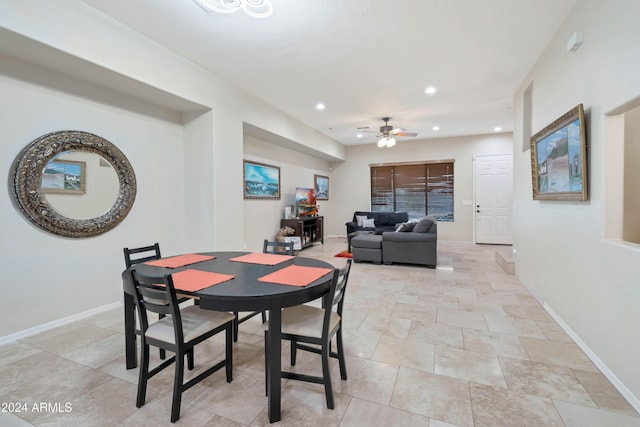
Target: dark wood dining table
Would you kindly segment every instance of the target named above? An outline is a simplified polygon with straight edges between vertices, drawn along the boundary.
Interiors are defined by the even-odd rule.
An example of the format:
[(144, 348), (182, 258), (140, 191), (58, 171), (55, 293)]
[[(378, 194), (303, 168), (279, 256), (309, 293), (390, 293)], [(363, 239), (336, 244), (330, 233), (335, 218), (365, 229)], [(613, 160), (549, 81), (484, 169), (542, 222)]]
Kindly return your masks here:
[[(316, 259), (297, 256), (291, 259), (275, 265), (268, 265), (231, 261), (229, 259), (247, 254), (249, 252), (209, 252), (200, 254), (216, 257), (212, 259), (176, 268), (169, 268), (138, 264), (122, 272), (123, 281), (131, 280), (130, 270), (135, 269), (145, 274), (162, 276), (190, 269), (233, 275), (233, 279), (193, 292), (178, 292), (197, 299), (201, 308), (222, 311), (269, 311), (269, 332), (267, 337), (269, 352), (268, 363), (266, 367), (268, 407), (268, 416), (271, 423), (281, 420), (281, 308), (297, 305), (317, 299), (326, 295), (330, 287), (334, 267), (329, 263)], [(257, 280), (266, 275), (292, 265), (327, 268), (332, 271), (305, 286), (293, 286), (266, 282)], [(133, 295), (124, 292), (126, 368), (131, 369), (137, 366), (135, 308)]]

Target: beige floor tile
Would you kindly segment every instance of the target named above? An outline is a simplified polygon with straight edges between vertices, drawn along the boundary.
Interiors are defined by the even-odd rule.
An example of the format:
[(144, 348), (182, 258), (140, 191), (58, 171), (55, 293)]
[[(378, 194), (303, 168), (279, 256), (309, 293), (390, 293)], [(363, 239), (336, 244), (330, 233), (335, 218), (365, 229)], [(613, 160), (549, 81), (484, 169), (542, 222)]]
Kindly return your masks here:
[(566, 427), (640, 427), (640, 418), (636, 416), (629, 416), (618, 413), (599, 410), (592, 408), (559, 400), (554, 400), (554, 403)]
[(524, 426), (565, 427), (551, 399), (531, 395), (484, 385), (471, 383), (470, 389), (473, 412), (474, 427), (505, 426)]
[(437, 316), (437, 322), (439, 323), (466, 328), (483, 330), (487, 330), (487, 328), (484, 317), (482, 313), (445, 309), (438, 309)]
[(572, 369), (573, 372), (599, 408), (628, 415), (637, 416), (636, 412), (633, 408), (621, 395), (617, 390), (602, 373)]
[(436, 318), (437, 308), (423, 305), (400, 303), (396, 303), (391, 314), (393, 317), (400, 318), (423, 321), (426, 322), (435, 322)]
[(529, 337), (545, 339), (546, 338), (543, 332), (534, 320), (520, 319), (506, 316), (502, 316), (490, 314), (485, 314), (484, 317), (489, 331), (514, 335), (517, 335), (523, 337)]
[(382, 336), (379, 341), (372, 359), (377, 361), (399, 366), (409, 368), (430, 372), (434, 371), (434, 360), (435, 346), (433, 344), (386, 336)]
[(19, 360), (12, 364), (0, 367), (0, 402), (71, 402), (96, 387), (113, 379), (108, 375), (58, 356), (43, 352)]
[(477, 295), (475, 290), (467, 288), (455, 287), (446, 287), (440, 286), (438, 290), (440, 296), (463, 299), (471, 300), (472, 299), (477, 300)]
[(463, 427), (473, 427), (472, 410), (468, 382), (453, 378), (401, 367), (390, 404), (391, 407), (443, 421)]
[(485, 354), (443, 346), (436, 346), (434, 371), (436, 374), (443, 375), (467, 381), (490, 385), (505, 388), (507, 387), (497, 355)]
[(341, 427), (383, 426), (406, 427), (431, 427), (429, 418), (392, 408), (385, 405), (381, 405), (353, 398), (350, 403), (340, 424)]
[(359, 330), (374, 332), (384, 335), (393, 336), (406, 339), (412, 320), (392, 317), (390, 314), (370, 313), (363, 321), (359, 328)]
[(398, 366), (375, 361), (346, 356), (347, 381), (341, 381), (339, 373), (339, 367), (335, 364), (332, 371), (332, 380), (334, 391), (342, 394), (385, 405), (388, 405), (392, 395), (398, 372)]
[(475, 352), (497, 355), (503, 355), (515, 358), (528, 359), (528, 355), (517, 336), (485, 331), (480, 331), (472, 329), (463, 329), (464, 349)]
[(348, 355), (366, 359), (370, 359), (373, 354), (382, 334), (376, 332), (356, 330), (343, 327), (343, 339), (345, 354)]
[(442, 345), (459, 348), (463, 348), (462, 328), (455, 326), (433, 322), (414, 321), (411, 322), (408, 338), (412, 340), (435, 344), (436, 345)]
[(546, 363), (590, 371), (598, 372), (597, 367), (593, 364), (576, 344), (572, 342), (562, 342), (545, 340), (527, 337), (521, 337), (521, 341), (531, 360)]
[(596, 406), (590, 396), (580, 382), (569, 368), (536, 362), (500, 356), (501, 365), (509, 389), (520, 392), (547, 398), (554, 398), (594, 407)]

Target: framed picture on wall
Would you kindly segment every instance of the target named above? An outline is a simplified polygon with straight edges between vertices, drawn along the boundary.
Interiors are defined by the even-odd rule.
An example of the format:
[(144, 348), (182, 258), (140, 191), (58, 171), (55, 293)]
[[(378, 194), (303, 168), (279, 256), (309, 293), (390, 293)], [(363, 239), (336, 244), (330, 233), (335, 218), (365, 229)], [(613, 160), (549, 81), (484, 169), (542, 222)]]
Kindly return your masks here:
[(587, 188), (587, 164), (585, 123), (583, 105), (579, 104), (559, 118), (531, 137), (531, 156), (533, 196), (534, 200), (557, 200), (584, 201), (588, 199)]
[(243, 173), (244, 199), (280, 199), (280, 167), (244, 160), (243, 161)]
[(81, 161), (59, 160), (50, 160), (47, 164), (42, 173), (41, 178), (41, 188), (44, 193), (61, 194), (85, 194), (86, 190), (86, 163)]
[(325, 176), (317, 175), (317, 173), (314, 177), (314, 187), (316, 191), (316, 200), (329, 200), (329, 178)]

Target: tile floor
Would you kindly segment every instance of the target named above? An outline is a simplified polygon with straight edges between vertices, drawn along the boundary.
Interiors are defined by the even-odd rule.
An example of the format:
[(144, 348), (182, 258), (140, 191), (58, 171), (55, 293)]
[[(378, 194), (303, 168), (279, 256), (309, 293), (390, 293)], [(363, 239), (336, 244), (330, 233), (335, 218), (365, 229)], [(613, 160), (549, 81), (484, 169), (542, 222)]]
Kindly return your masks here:
[[(287, 380), (283, 384), (282, 425), (479, 427), (484, 426), (640, 426), (640, 417), (513, 275), (508, 275), (495, 263), (494, 247), (444, 241), (439, 243), (438, 270), (414, 266), (353, 264), (346, 299), (344, 321), (348, 380), (342, 383), (334, 360), (333, 372), (336, 408), (328, 411), (320, 386)], [(0, 426), (144, 426), (169, 425), (172, 369), (150, 380), (145, 407), (135, 408), (136, 370), (125, 371), (122, 311), (114, 310), (0, 347)], [(234, 347), (234, 382), (226, 384), (222, 370), (185, 393), (179, 425), (194, 426), (268, 425), (264, 385), (262, 328), (258, 317), (241, 325), (239, 342)], [(346, 248), (346, 238), (329, 238), (322, 244), (305, 250), (302, 255), (322, 258), (340, 267), (346, 260), (332, 256)], [(223, 355), (223, 342), (217, 338), (196, 348), (196, 365), (201, 366)], [(296, 370), (319, 374), (320, 365), (316, 355), (300, 353)], [(288, 344), (283, 348), (283, 367), (288, 367)]]

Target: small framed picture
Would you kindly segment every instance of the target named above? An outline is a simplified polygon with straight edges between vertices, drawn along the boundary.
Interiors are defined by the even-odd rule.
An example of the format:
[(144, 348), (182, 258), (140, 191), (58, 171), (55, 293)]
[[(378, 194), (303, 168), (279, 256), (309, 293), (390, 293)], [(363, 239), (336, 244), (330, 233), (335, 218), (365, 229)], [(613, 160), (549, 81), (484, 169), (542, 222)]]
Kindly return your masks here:
[(243, 170), (244, 186), (244, 199), (280, 199), (280, 167), (244, 160)]
[(316, 191), (316, 200), (329, 200), (329, 177), (319, 175), (315, 174), (314, 177), (314, 187)]

